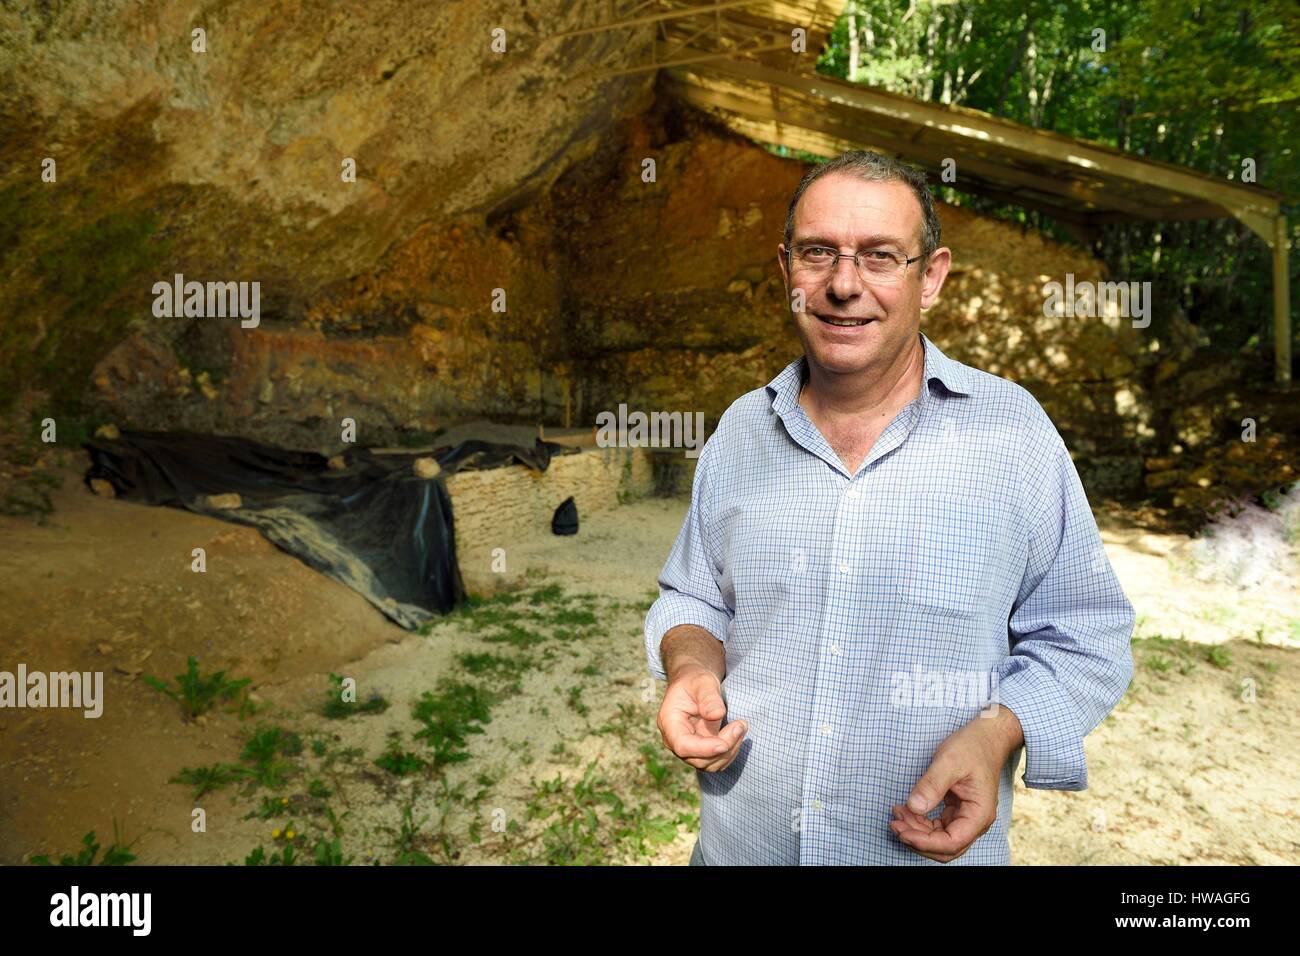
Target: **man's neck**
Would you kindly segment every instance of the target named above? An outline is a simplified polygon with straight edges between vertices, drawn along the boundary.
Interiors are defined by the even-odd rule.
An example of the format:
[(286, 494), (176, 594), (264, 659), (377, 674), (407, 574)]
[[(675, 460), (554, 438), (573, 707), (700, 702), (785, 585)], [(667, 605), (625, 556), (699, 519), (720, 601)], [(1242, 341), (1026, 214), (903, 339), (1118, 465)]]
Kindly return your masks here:
[(882, 372), (873, 374), (869, 372), (858, 376), (839, 376), (819, 371), (805, 358), (802, 364), (803, 376), (798, 402), (812, 418), (832, 422), (892, 415), (919, 395), (924, 373), (924, 346), (918, 334), (913, 340), (913, 347), (905, 350)]

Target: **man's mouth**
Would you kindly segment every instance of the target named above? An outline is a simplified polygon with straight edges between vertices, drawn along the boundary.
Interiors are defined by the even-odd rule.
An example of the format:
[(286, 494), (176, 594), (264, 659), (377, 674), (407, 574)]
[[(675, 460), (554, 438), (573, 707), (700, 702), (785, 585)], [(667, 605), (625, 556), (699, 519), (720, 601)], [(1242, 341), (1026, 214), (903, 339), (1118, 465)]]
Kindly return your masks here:
[(864, 325), (874, 321), (874, 319), (843, 316), (827, 315), (813, 313), (818, 320), (824, 323), (838, 327), (854, 327)]

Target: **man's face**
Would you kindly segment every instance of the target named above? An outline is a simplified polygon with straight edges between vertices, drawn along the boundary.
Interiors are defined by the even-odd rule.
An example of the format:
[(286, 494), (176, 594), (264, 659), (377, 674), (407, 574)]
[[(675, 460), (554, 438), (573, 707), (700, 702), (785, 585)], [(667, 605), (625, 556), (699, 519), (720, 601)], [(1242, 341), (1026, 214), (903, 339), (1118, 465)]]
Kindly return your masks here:
[[(929, 308), (937, 298), (950, 264), (949, 249), (940, 248), (925, 261), (909, 263), (901, 279), (893, 283), (863, 280), (851, 259), (841, 257), (830, 274), (816, 279), (802, 270), (797, 257), (788, 266), (784, 244), (777, 248), (788, 295), (801, 288), (804, 294), (803, 311), (794, 312), (797, 330), (810, 363), (836, 374), (883, 370), (917, 338), (921, 311)], [(811, 184), (797, 206), (791, 245), (816, 243), (847, 253), (878, 249), (893, 252), (909, 259), (920, 254), (922, 225), (920, 204), (909, 186), (901, 182), (868, 182), (850, 174), (831, 173)], [(824, 320), (830, 318), (869, 320), (864, 325), (834, 326)]]

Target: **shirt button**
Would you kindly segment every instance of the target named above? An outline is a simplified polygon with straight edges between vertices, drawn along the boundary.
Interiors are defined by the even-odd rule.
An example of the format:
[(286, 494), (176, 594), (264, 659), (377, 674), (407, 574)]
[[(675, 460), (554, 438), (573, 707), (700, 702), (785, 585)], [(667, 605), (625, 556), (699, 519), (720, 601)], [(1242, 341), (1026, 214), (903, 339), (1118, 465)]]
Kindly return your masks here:
[(822, 810), (822, 804), (820, 799), (814, 799), (812, 802), (812, 810)]
[(841, 573), (849, 573), (849, 563), (843, 562), (839, 565), (839, 569)]
[(832, 728), (829, 723), (824, 723), (821, 727), (821, 731), (822, 735), (830, 735)]
[(850, 489), (847, 493), (847, 497), (852, 500), (856, 500), (859, 495), (858, 491), (855, 489)]
[(836, 643), (832, 643), (830, 646), (831, 653), (837, 656), (841, 653), (839, 645)]

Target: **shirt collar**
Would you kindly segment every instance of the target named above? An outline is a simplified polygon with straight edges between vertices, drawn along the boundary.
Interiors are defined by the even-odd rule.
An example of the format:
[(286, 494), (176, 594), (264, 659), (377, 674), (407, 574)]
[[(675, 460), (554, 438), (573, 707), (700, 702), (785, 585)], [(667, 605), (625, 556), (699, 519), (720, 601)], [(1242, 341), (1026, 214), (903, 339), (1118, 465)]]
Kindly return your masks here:
[[(924, 350), (924, 381), (929, 382), (937, 380), (949, 391), (956, 394), (969, 395), (973, 387), (971, 368), (947, 356), (923, 332), (918, 332), (922, 341)], [(766, 386), (773, 401), (773, 408), (780, 413), (797, 406), (800, 387), (806, 364), (806, 357), (801, 355), (782, 370)]]

